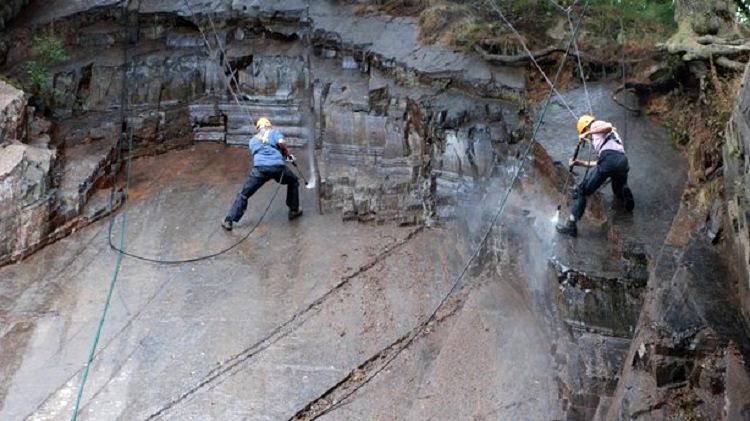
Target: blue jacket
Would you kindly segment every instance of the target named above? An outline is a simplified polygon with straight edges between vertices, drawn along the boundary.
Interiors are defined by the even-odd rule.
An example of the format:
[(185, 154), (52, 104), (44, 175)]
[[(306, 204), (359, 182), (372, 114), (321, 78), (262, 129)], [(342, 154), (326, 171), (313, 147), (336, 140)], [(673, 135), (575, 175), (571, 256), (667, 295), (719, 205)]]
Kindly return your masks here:
[(254, 136), (249, 142), (249, 148), (254, 158), (254, 166), (273, 166), (284, 165), (284, 160), (280, 148), (279, 141), (283, 139), (283, 135), (277, 130), (272, 128), (267, 130), (262, 131)]

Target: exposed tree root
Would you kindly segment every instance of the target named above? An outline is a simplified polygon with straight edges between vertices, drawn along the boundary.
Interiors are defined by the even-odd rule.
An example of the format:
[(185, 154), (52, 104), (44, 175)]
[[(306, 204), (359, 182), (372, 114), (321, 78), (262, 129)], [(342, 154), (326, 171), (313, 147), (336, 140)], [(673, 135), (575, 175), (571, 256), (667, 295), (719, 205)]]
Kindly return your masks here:
[[(480, 54), (484, 60), (498, 64), (512, 66), (519, 66), (526, 65), (532, 58), (526, 53), (511, 55), (492, 54), (477, 44), (474, 48)], [(582, 61), (602, 67), (609, 67), (618, 66), (622, 64), (635, 64), (639, 63), (644, 59), (640, 58), (628, 59), (624, 61), (619, 58), (607, 59), (599, 58), (587, 53), (579, 51), (579, 55)], [(561, 46), (550, 46), (531, 52), (534, 59), (538, 61), (546, 58), (555, 53), (563, 53), (567, 50)], [(575, 51), (570, 51), (569, 54), (575, 56)]]

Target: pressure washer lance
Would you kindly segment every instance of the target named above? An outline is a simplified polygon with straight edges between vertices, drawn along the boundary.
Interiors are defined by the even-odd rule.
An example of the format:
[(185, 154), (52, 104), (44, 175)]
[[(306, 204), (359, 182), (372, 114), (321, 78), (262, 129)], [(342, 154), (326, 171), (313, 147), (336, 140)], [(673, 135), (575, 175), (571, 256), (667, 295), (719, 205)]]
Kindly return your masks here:
[[(575, 167), (575, 165), (569, 165), (569, 170), (562, 190), (561, 197), (559, 202), (554, 216), (551, 221), (556, 224), (559, 220), (561, 208), (569, 181)], [(574, 162), (578, 157), (581, 145), (583, 141), (579, 139), (573, 157)]]
[(299, 174), (303, 180), (307, 189), (311, 189), (315, 187), (309, 183), (299, 167), (298, 167), (296, 163), (296, 158), (292, 155), (290, 154), (285, 157), (286, 162), (288, 162), (292, 164), (296, 169)]

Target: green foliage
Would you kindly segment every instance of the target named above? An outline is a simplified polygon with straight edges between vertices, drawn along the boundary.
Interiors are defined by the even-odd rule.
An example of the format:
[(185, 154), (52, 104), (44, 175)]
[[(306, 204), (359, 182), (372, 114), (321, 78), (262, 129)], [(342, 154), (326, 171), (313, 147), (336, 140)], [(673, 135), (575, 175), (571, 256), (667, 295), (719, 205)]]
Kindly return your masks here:
[[(596, 35), (605, 37), (621, 43), (624, 39), (638, 39), (669, 36), (676, 27), (674, 20), (674, 9), (672, 0), (591, 0), (583, 28)], [(575, 3), (574, 10), (579, 12), (585, 2), (581, 1), (575, 2), (568, 0), (495, 0), (499, 7), (515, 18), (532, 16), (536, 17), (543, 13), (547, 15), (554, 11), (553, 17), (559, 15), (558, 8), (566, 8)], [(621, 22), (625, 33), (620, 32)]]
[(689, 142), (690, 138), (688, 133), (684, 130), (679, 128), (678, 125), (668, 121), (665, 124), (670, 140), (674, 145), (679, 146), (685, 146)]
[(6, 75), (2, 74), (0, 74), (0, 81), (2, 81), (12, 86), (17, 89), (22, 90), (22, 87), (20, 83), (16, 80)]
[(549, 0), (495, 0), (495, 2), (508, 18), (517, 19), (524, 16), (529, 17), (542, 13), (551, 12), (555, 6), (553, 2)]
[(750, 0), (734, 0), (734, 2), (737, 8), (739, 13), (743, 16), (741, 20), (747, 20), (750, 15)]
[(34, 52), (49, 64), (61, 63), (67, 60), (68, 58), (61, 40), (55, 37), (49, 36), (36, 36), (33, 41), (32, 48)]
[(587, 23), (592, 26), (597, 33), (608, 35), (611, 39), (621, 42), (623, 36), (620, 32), (620, 23), (625, 31), (624, 36), (629, 39), (637, 39), (662, 38), (671, 34), (677, 28), (674, 19), (674, 9), (672, 0), (591, 0), (592, 13), (588, 14), (596, 18), (587, 19)]
[(32, 52), (35, 59), (26, 61), (22, 65), (22, 69), (27, 79), (28, 89), (34, 94), (39, 95), (48, 100), (59, 96), (61, 94), (53, 88), (50, 72), (51, 67), (68, 60), (68, 56), (60, 39), (52, 36), (36, 36), (32, 42)]

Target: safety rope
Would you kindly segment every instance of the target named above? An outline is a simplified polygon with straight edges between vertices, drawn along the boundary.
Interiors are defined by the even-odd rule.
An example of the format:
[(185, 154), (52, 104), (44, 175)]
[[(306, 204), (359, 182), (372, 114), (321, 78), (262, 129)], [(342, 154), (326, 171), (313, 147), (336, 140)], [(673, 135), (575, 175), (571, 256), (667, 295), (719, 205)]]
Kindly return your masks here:
[[(621, 46), (621, 67), (622, 85), (624, 88), (626, 81), (626, 36), (624, 27), (623, 16), (623, 12), (622, 9), (619, 17), (621, 40), (620, 38)], [(622, 143), (623, 149), (627, 151), (627, 147), (626, 144), (628, 140), (628, 136), (627, 135), (628, 129), (629, 111), (632, 111), (627, 107), (623, 107), (623, 137), (624, 139)]]
[(564, 13), (569, 14), (569, 12), (575, 4), (577, 1), (572, 4), (566, 8), (567, 7), (564, 7), (554, 0), (549, 0), (547, 1)]
[[(580, 53), (577, 42), (578, 41), (574, 40), (574, 49), (577, 61), (577, 65), (578, 69), (582, 82), (586, 99), (589, 113), (593, 115), (593, 109), (592, 104), (589, 93), (586, 80), (586, 76), (582, 65)], [(567, 13), (567, 17), (570, 28), (572, 32), (573, 26), (573, 22), (571, 17), (571, 13), (572, 9), (568, 7)]]
[[(560, 92), (557, 89), (552, 81), (548, 77), (537, 61), (532, 52), (530, 51), (521, 35), (509, 21), (505, 16), (502, 11), (493, 0), (487, 0), (487, 2), (500, 17), (503, 21), (514, 34), (522, 47), (530, 59), (530, 60), (546, 82), (552, 91), (558, 98), (562, 104), (576, 121), (578, 119), (578, 115), (574, 112)], [(566, 56), (569, 52), (569, 48), (566, 54)]]
[[(220, 256), (234, 249), (247, 240), (250, 236), (260, 225), (267, 215), (281, 187), (284, 175), (283, 170), (280, 178), (271, 198), (258, 219), (246, 234), (228, 247), (216, 252), (200, 256), (182, 259), (162, 259), (144, 256), (125, 250), (123, 246), (116, 246), (112, 240), (111, 229), (108, 239), (110, 248), (128, 257), (138, 260), (152, 263), (168, 265), (174, 265), (190, 263), (206, 260)], [(226, 57), (225, 51), (221, 43), (212, 21), (209, 16), (216, 40), (221, 51), (224, 63), (235, 81), (234, 72)], [(198, 23), (196, 25), (201, 34), (210, 59), (214, 57), (214, 51), (202, 27)], [(247, 109), (240, 103), (237, 95), (231, 83), (226, 83), (228, 89), (238, 106), (248, 114), (248, 119), (252, 122), (252, 117)], [(194, 11), (188, 0), (183, 0), (190, 14), (195, 15)], [(239, 84), (237, 81), (237, 86), (239, 89)]]
[[(131, 170), (133, 147), (133, 127), (127, 124), (127, 114), (129, 110), (130, 102), (128, 95), (128, 69), (130, 62), (128, 54), (128, 42), (124, 43), (123, 84), (121, 92), (121, 136), (117, 146), (115, 162), (121, 162), (122, 145), (123, 139), (127, 137), (126, 174), (126, 180), (123, 197), (123, 210), (121, 218), (120, 246), (115, 245), (112, 238), (115, 216), (110, 219), (108, 229), (108, 241), (110, 248), (117, 252), (115, 266), (107, 294), (94, 337), (83, 371), (73, 410), (72, 420), (76, 421), (91, 366), (93, 362), (116, 284), (122, 264), (123, 257), (126, 256), (144, 261), (162, 264), (177, 264), (194, 262), (209, 259), (225, 253), (233, 249), (243, 242), (251, 235), (264, 219), (280, 189), (283, 176), (283, 171), (278, 185), (261, 216), (249, 232), (238, 241), (221, 251), (200, 257), (178, 260), (166, 260), (150, 258), (125, 251), (125, 244), (127, 233), (127, 220), (128, 210), (127, 201), (131, 179)], [(139, 0), (135, 13), (136, 19), (134, 47), (133, 57), (137, 57), (140, 39), (140, 13), (142, 0)], [(110, 194), (109, 205), (110, 213), (114, 208), (114, 201), (116, 185), (116, 172), (114, 167), (111, 172), (112, 180), (112, 189)], [(199, 28), (209, 51), (209, 57), (213, 57), (208, 40), (199, 25)], [(127, 16), (131, 16), (129, 11), (132, 0), (124, 3), (124, 12)], [(238, 105), (241, 105), (230, 83), (229, 89)], [(231, 66), (225, 61), (231, 71)]]
[[(575, 50), (578, 70), (580, 75), (587, 103), (589, 114), (593, 115), (593, 109), (591, 100), (587, 85), (585, 73), (582, 65), (580, 53), (577, 42), (575, 39), (573, 43)], [(566, 177), (561, 192), (561, 197), (557, 207), (557, 211), (559, 214), (562, 202), (565, 198), (568, 185), (572, 177), (572, 166), (566, 173)], [(570, 29), (573, 30), (573, 22), (571, 16), (571, 11), (577, 0), (569, 8), (563, 9), (566, 13)], [(593, 147), (589, 141), (587, 161), (590, 161), (592, 156)], [(577, 159), (578, 153), (580, 149), (580, 145), (577, 145), (573, 160)], [(586, 165), (583, 179), (585, 179), (589, 172), (590, 168)], [(577, 142), (581, 142), (580, 138)], [(562, 9), (562, 6), (557, 5)]]
[(268, 213), (281, 187), (281, 180), (283, 180), (283, 170), (280, 179), (271, 198), (260, 216), (247, 233), (233, 244), (219, 251), (210, 254), (184, 259), (159, 259), (142, 256), (131, 252), (125, 251), (123, 246), (118, 247), (113, 244), (110, 236), (109, 240), (109, 244), (111, 248), (121, 254), (134, 259), (147, 262), (168, 265), (173, 265), (191, 263), (199, 261), (206, 260), (220, 256), (234, 249), (246, 240), (260, 225)]
[[(231, 80), (239, 91), (240, 87), (240, 84), (230, 63), (213, 21), (210, 14), (206, 14), (219, 50), (221, 53), (221, 59), (229, 73)], [(242, 106), (237, 95), (234, 90), (232, 83), (228, 82), (227, 85), (232, 96), (238, 106), (247, 113), (249, 121), (253, 120), (248, 109)], [(213, 51), (209, 40), (200, 24), (195, 23), (203, 39), (210, 56), (213, 57)], [(191, 16), (198, 16), (194, 12), (192, 6), (188, 0), (183, 0)]]
[[(72, 421), (76, 421), (90, 369), (94, 359), (105, 321), (122, 264), (123, 253), (119, 252), (116, 256), (115, 265), (103, 307), (83, 371), (72, 413)], [(127, 95), (129, 58), (128, 53), (128, 42), (124, 42), (123, 81), (121, 96), (121, 134), (116, 153), (119, 159), (122, 147), (122, 142), (127, 136), (128, 152), (126, 163), (126, 169), (128, 181), (130, 176), (130, 164), (132, 152), (132, 128), (127, 126), (127, 135), (125, 130), (127, 123), (127, 109), (129, 105), (129, 99)], [(122, 229), (120, 237), (120, 248), (124, 247), (126, 237), (127, 215), (127, 205), (122, 212)], [(112, 169), (113, 182), (109, 200), (110, 212), (113, 210), (115, 189), (114, 179), (116, 171)], [(137, 22), (134, 56), (137, 56), (138, 40), (140, 27)], [(111, 237), (114, 221), (114, 216), (109, 220), (108, 237), (111, 245)], [(128, 0), (125, 4), (124, 14), (129, 17), (129, 10), (132, 0)], [(136, 17), (140, 13), (141, 1), (139, 0), (136, 12)], [(125, 203), (127, 196), (128, 183), (126, 183), (125, 192)]]
[[(453, 282), (450, 289), (430, 314), (430, 316), (413, 330), (413, 334), (400, 346), (388, 360), (362, 382), (348, 391), (335, 403), (314, 416), (314, 420), (333, 411), (342, 406), (346, 400), (363, 387), (386, 368), (399, 356), (401, 352), (413, 343), (416, 339), (435, 318), (437, 313), (447, 300), (458, 288), (461, 281), (471, 265), (484, 247), (497, 221), (504, 212), (508, 199), (520, 176), (523, 165), (534, 145), (536, 136), (542, 124), (553, 95), (556, 91), (553, 84), (527, 146), (520, 157), (520, 162), (503, 197), (499, 203), (498, 210), (494, 215), (488, 228), (481, 238), (481, 240)], [(573, 31), (565, 53), (558, 68), (555, 78), (555, 85), (564, 68), (565, 60), (576, 37), (590, 0), (587, 0), (578, 22)]]

